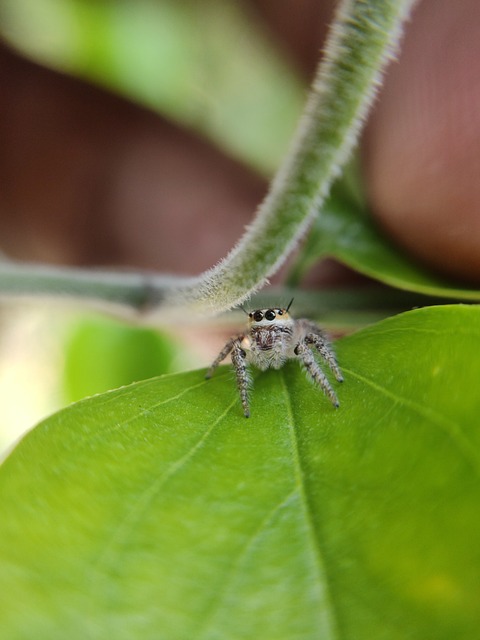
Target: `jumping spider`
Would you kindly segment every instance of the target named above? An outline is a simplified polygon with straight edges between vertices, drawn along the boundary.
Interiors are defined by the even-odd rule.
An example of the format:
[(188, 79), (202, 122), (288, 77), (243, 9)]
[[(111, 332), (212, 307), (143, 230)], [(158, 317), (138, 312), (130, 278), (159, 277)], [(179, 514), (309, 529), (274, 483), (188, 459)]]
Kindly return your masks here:
[(306, 319), (293, 320), (288, 313), (293, 299), (286, 308), (257, 309), (250, 312), (246, 331), (233, 337), (228, 341), (211, 366), (206, 375), (207, 380), (211, 377), (219, 364), (230, 354), (236, 374), (237, 382), (245, 417), (249, 417), (250, 413), (248, 395), (249, 382), (247, 364), (251, 364), (263, 371), (269, 368), (280, 369), (288, 359), (298, 359), (314, 382), (319, 385), (335, 407), (340, 406), (337, 397), (331, 385), (315, 359), (310, 347), (314, 347), (332, 371), (337, 381), (342, 382), (343, 378), (333, 351), (325, 334), (315, 323)]

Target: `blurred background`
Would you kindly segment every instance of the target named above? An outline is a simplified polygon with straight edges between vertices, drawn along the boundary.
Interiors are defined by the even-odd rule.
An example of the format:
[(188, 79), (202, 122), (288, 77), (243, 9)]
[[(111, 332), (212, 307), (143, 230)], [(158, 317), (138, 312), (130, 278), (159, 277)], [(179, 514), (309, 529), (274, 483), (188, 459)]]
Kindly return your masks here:
[[(268, 179), (284, 153), (303, 104), (307, 83), (301, 57), (296, 61), (269, 23), (269, 4), (221, 0), (93, 0), (0, 0), (0, 117), (0, 228), (7, 257), (55, 264), (119, 266), (196, 274), (222, 257), (240, 235), (264, 193)], [(41, 418), (71, 401), (152, 376), (205, 365), (217, 345), (208, 346), (191, 328), (165, 333), (132, 326), (70, 306), (48, 302), (2, 303), (0, 319), (0, 449), (4, 449)], [(310, 43), (316, 56), (319, 20), (307, 10), (286, 24), (293, 33), (315, 24)]]
[[(0, 0), (0, 249), (6, 258), (59, 265), (133, 268), (180, 274), (197, 274), (219, 261), (239, 238), (265, 193), (269, 178), (282, 159), (298, 119), (331, 19), (335, 0)], [(388, 237), (408, 256), (456, 282), (480, 284), (480, 73), (480, 3), (476, 0), (423, 0), (415, 5), (398, 60), (391, 65), (360, 142), (361, 170), (369, 212)], [(205, 365), (218, 348), (219, 340), (209, 344), (203, 331), (170, 326), (165, 336), (55, 303), (2, 303), (0, 310), (0, 450), (47, 413), (76, 399), (157, 374)], [(324, 264), (311, 281), (316, 287), (331, 279), (332, 267)]]

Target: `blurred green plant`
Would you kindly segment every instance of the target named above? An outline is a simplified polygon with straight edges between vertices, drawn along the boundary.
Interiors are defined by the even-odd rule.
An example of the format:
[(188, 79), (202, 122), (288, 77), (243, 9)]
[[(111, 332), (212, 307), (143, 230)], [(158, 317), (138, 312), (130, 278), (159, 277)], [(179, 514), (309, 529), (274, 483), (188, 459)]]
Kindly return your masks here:
[(199, 130), (224, 148), (267, 174), (271, 174), (286, 149), (304, 100), (305, 88), (279, 50), (275, 48), (255, 22), (233, 0), (186, 0), (145, 0), (112, 2), (108, 0), (0, 0), (0, 30), (15, 45), (46, 64), (98, 83), (166, 115), (177, 122)]
[(306, 241), (289, 272), (288, 282), (291, 287), (297, 287), (315, 263), (327, 257), (333, 258), (356, 271), (376, 280), (396, 288), (428, 295), (447, 298), (480, 301), (480, 292), (478, 288), (458, 281), (449, 281), (446, 277), (433, 273), (423, 266), (414, 262), (381, 233), (374, 223), (366, 205), (354, 195), (346, 179), (334, 185), (331, 195), (322, 207), (321, 215), (317, 216)]
[(172, 334), (161, 333), (153, 329), (133, 327), (112, 319), (95, 316), (80, 318), (71, 329), (65, 345), (65, 365), (63, 377), (66, 401), (71, 402), (141, 380), (164, 374), (175, 372), (185, 367), (189, 361), (187, 355), (183, 353), (180, 344), (174, 340)]

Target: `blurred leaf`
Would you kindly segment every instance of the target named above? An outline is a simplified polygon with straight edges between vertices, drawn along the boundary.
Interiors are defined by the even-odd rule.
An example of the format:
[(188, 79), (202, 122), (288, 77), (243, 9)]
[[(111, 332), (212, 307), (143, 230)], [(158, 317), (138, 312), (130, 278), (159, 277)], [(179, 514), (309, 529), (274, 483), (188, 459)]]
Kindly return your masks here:
[(171, 336), (151, 329), (134, 327), (100, 316), (93, 316), (77, 322), (66, 345), (64, 380), (66, 397), (69, 402), (77, 400), (137, 381), (176, 371), (180, 348)]
[(0, 628), (8, 640), (84, 638), (147, 639), (311, 638), (472, 640), (480, 626), (480, 509), (480, 405), (479, 308), (455, 306), (417, 310), (375, 325), (336, 343), (346, 382), (338, 390), (342, 405), (338, 411), (301, 374), (296, 364), (255, 376), (251, 420), (244, 420), (231, 371), (225, 368), (207, 383), (201, 370), (140, 383), (78, 403), (49, 418), (26, 437), (0, 469)]
[(0, 27), (3, 34), (19, 48), (43, 63), (98, 83), (164, 114), (176, 121), (200, 131), (234, 154), (266, 173), (272, 173), (284, 152), (302, 108), (305, 88), (281, 51), (272, 45), (261, 26), (233, 0), (211, 0), (179, 2), (175, 0), (125, 0), (121, 2), (73, 0), (0, 0)]
[(357, 201), (345, 192), (343, 184), (337, 184), (328, 200), (317, 217), (302, 251), (290, 274), (290, 285), (297, 283), (313, 264), (326, 257), (333, 257), (356, 271), (393, 287), (432, 296), (441, 296), (453, 299), (480, 300), (480, 290), (458, 282), (451, 281), (429, 271), (411, 259), (380, 232), (369, 215)]

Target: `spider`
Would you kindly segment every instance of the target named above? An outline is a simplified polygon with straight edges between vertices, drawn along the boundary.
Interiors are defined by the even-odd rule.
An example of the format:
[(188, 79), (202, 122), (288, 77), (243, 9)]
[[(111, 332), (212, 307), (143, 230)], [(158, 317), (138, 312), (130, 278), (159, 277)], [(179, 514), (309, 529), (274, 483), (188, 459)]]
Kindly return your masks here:
[(332, 371), (337, 381), (342, 383), (343, 377), (328, 339), (322, 330), (312, 321), (305, 319), (294, 320), (288, 313), (293, 299), (286, 308), (255, 309), (248, 314), (248, 325), (246, 331), (230, 338), (209, 369), (206, 375), (207, 379), (211, 378), (218, 365), (230, 354), (236, 374), (237, 384), (245, 417), (250, 417), (248, 392), (249, 380), (247, 365), (251, 364), (263, 371), (269, 368), (280, 369), (288, 359), (298, 359), (314, 382), (319, 385), (335, 407), (339, 407), (339, 401), (330, 383), (314, 357), (311, 347), (315, 348)]

